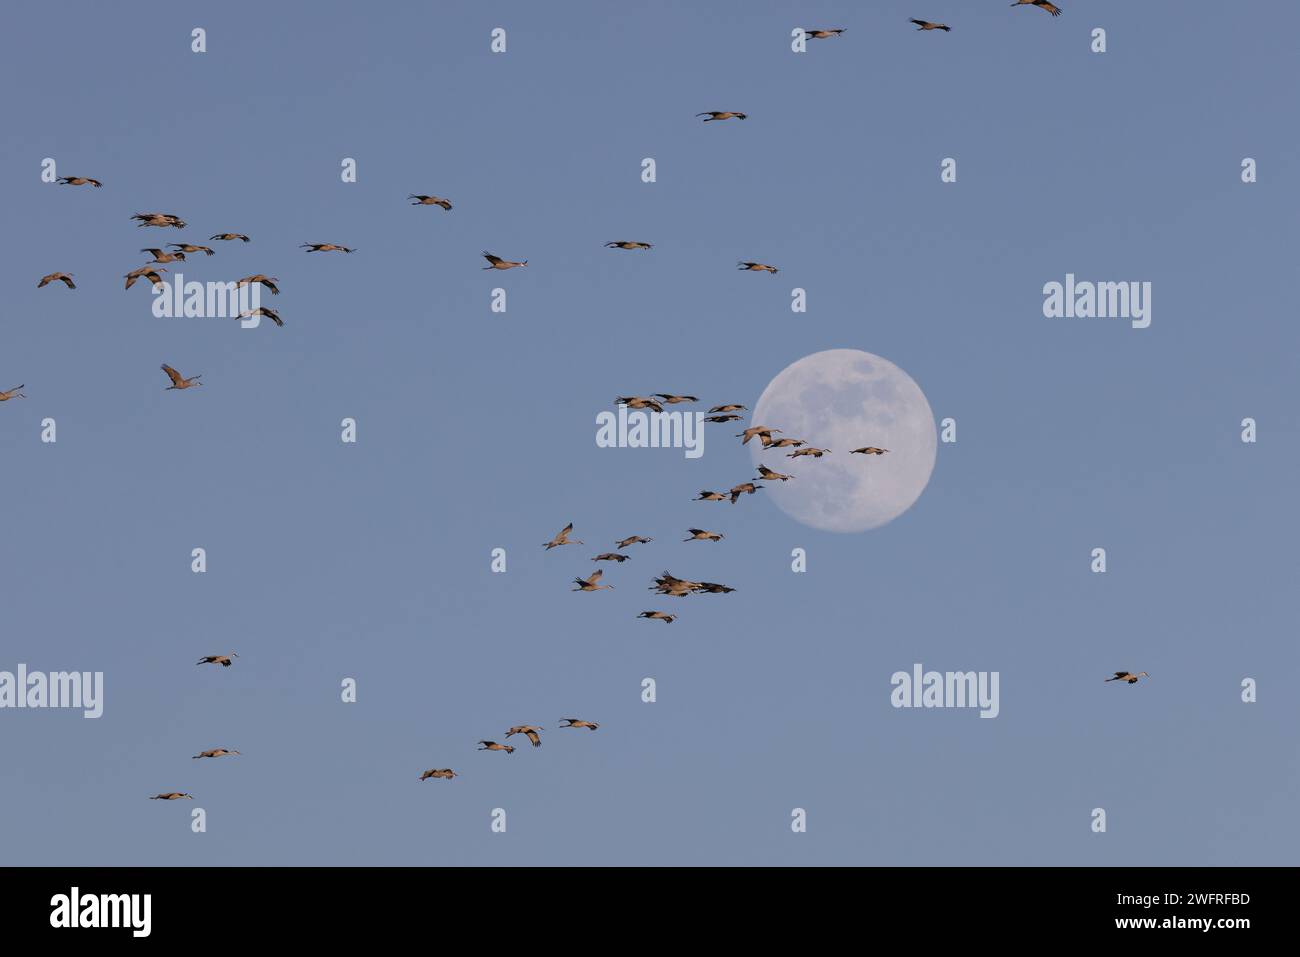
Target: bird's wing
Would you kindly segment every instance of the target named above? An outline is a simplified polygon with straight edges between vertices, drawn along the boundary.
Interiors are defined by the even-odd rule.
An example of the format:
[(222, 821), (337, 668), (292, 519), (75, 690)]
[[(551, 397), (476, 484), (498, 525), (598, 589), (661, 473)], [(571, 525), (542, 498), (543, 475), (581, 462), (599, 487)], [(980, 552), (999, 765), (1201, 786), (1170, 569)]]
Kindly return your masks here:
[(174, 384), (179, 384), (183, 381), (183, 377), (173, 368), (165, 364), (160, 367), (168, 376)]

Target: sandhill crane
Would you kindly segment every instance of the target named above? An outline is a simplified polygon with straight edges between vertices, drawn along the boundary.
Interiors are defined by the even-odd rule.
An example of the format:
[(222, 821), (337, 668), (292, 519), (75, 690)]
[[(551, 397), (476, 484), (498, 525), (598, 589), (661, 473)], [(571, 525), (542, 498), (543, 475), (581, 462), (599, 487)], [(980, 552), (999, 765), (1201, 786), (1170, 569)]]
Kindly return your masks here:
[(239, 755), (240, 751), (223, 748), (218, 748), (204, 751), (191, 757), (195, 759), (210, 758), (215, 758), (232, 755)]
[(38, 284), (38, 288), (44, 287), (52, 282), (62, 282), (70, 289), (75, 289), (76, 286), (71, 275), (63, 272), (55, 272), (42, 277)]
[(57, 182), (61, 184), (79, 186), (89, 184), (96, 188), (102, 188), (102, 182), (88, 177), (65, 176), (58, 178)]
[(169, 271), (164, 268), (156, 270), (147, 265), (134, 270), (123, 276), (126, 280), (124, 288), (128, 289), (140, 278), (147, 278), (154, 287), (164, 283), (161, 273)]
[(639, 619), (659, 620), (669, 624), (676, 620), (677, 615), (660, 611), (644, 611), (636, 616)]
[(450, 211), (453, 207), (449, 200), (434, 195), (410, 194), (407, 199), (416, 200), (410, 205), (435, 205), (444, 209), (444, 211)]
[(454, 770), (447, 768), (442, 769), (432, 769), (424, 771), (418, 780), (423, 781), (431, 778), (442, 779), (452, 779), (459, 775)]
[(483, 251), (482, 256), (488, 260), (489, 264), (483, 269), (491, 269), (504, 270), (528, 265), (528, 260), (518, 261), (511, 261), (500, 258), (489, 252)]
[(708, 490), (701, 490), (698, 497), (692, 501), (722, 501), (727, 499), (727, 494)]
[(491, 741), (484, 740), (477, 742), (482, 746), (476, 750), (483, 751), (503, 751), (507, 753), (513, 753), (515, 749), (513, 746), (501, 744)]
[(724, 413), (740, 411), (747, 411), (747, 407), (742, 404), (726, 404), (713, 407), (709, 409), (709, 413)]
[(164, 792), (151, 797), (150, 800), (170, 800), (187, 799), (194, 800), (191, 794), (179, 792)]
[(683, 542), (708, 540), (706, 541), (718, 542), (722, 540), (725, 536), (721, 534), (702, 529), (692, 528), (688, 530), (690, 537)]
[(279, 316), (277, 311), (268, 307), (259, 307), (251, 311), (241, 312), (239, 318), (243, 319), (258, 316), (264, 316), (271, 319), (278, 327), (284, 326), (284, 322)]
[(541, 745), (539, 732), (545, 729), (538, 726), (525, 725), (513, 727), (506, 732), (507, 738), (515, 734), (524, 734), (529, 740), (534, 748), (540, 747)]
[(585, 728), (591, 731), (597, 730), (600, 726), (598, 723), (590, 722), (578, 719), (567, 718), (563, 718), (559, 720), (569, 723), (560, 725), (561, 728)]
[(157, 248), (144, 248), (139, 251), (150, 253), (153, 257), (152, 262), (162, 264), (178, 261), (185, 261), (186, 257), (183, 252), (169, 253)]
[(304, 248), (309, 252), (321, 252), (338, 251), (351, 254), (356, 249), (331, 243), (305, 243), (300, 245), (300, 248)]
[(917, 19), (911, 19), (910, 22), (918, 25), (918, 30), (926, 31), (933, 30), (941, 30), (949, 33), (951, 28), (946, 25)]
[(652, 398), (641, 397), (637, 396), (631, 396), (627, 397), (615, 397), (614, 405), (625, 405), (630, 409), (649, 409), (658, 413), (662, 413), (663, 409), (661, 404)]
[(2, 402), (17, 398), (23, 398), (27, 397), (19, 391), (25, 387), (21, 385), (7, 391), (0, 392), (0, 402)]
[(764, 481), (779, 481), (784, 482), (794, 477), (793, 475), (780, 473), (760, 464), (757, 468), (759, 476), (755, 481), (763, 480)]
[(1020, 5), (1034, 5), (1044, 10), (1054, 17), (1060, 16), (1061, 12), (1060, 8), (1048, 0), (1016, 0), (1011, 5), (1012, 7)]
[(792, 453), (788, 453), (787, 457), (794, 458), (805, 456), (812, 456), (816, 458), (820, 458), (825, 454), (830, 454), (832, 450), (826, 449), (821, 449), (812, 447), (801, 448)]
[(585, 579), (575, 577), (573, 581), (575, 586), (572, 591), (592, 592), (597, 590), (606, 589), (613, 589), (614, 585), (601, 585), (597, 584), (603, 574), (603, 570), (598, 569)]
[(747, 482), (735, 486), (729, 491), (731, 504), (735, 504), (741, 494), (753, 494), (762, 488), (753, 482)]
[(756, 436), (765, 436), (769, 438), (774, 434), (780, 434), (781, 430), (763, 426), (753, 426), (746, 429), (741, 433), (736, 434), (736, 437), (742, 437), (742, 445), (746, 445), (750, 440)]
[(853, 449), (850, 454), (856, 454), (875, 455), (879, 456), (889, 452), (891, 450), (875, 447), (862, 447), (864, 448)]
[(544, 543), (544, 548), (548, 550), (555, 547), (572, 544), (585, 544), (580, 540), (571, 540), (567, 537), (571, 532), (573, 528), (573, 523), (571, 522), (558, 533), (548, 543)]
[(699, 401), (697, 397), (686, 395), (680, 395), (659, 393), (654, 396), (663, 400), (665, 404), (691, 403)]
[(760, 436), (764, 450), (775, 448), (793, 447), (797, 448), (806, 444), (805, 440), (801, 440), (789, 438), (784, 438), (777, 440), (770, 439), (770, 436)]
[(210, 237), (209, 240), (224, 241), (228, 241), (239, 240), (245, 243), (252, 241), (247, 235), (227, 232), (216, 234)]
[(626, 250), (648, 250), (653, 248), (653, 244), (649, 243), (634, 241), (613, 241), (605, 244), (605, 248), (616, 248)]
[(1113, 677), (1103, 679), (1107, 682), (1114, 681), (1124, 681), (1131, 684), (1138, 682), (1139, 678), (1150, 676), (1145, 672), (1134, 674), (1127, 671), (1120, 671), (1115, 673)]
[(672, 597), (686, 597), (695, 589), (699, 587), (700, 583), (676, 578), (669, 571), (664, 571), (661, 576), (654, 578), (655, 584), (647, 589)]
[(697, 584), (695, 591), (718, 594), (719, 593), (731, 593), (737, 589), (716, 583), (706, 582), (702, 582)]
[(178, 217), (171, 214), (159, 213), (142, 213), (133, 215), (130, 219), (138, 221), (138, 227), (152, 226), (157, 227), (185, 228), (187, 223)]
[(173, 384), (165, 389), (165, 391), (174, 389), (178, 390), (182, 390), (203, 385), (198, 380), (202, 374), (186, 378), (182, 377), (178, 371), (164, 363), (161, 368), (168, 376), (171, 380)]
[(230, 667), (232, 663), (231, 659), (239, 656), (233, 652), (227, 655), (206, 656), (197, 661), (195, 665), (204, 664), (219, 664), (225, 667)]
[(747, 114), (741, 112), (727, 111), (707, 111), (707, 112), (696, 113), (696, 117), (706, 117), (703, 122), (720, 121), (727, 120), (733, 118), (743, 120), (747, 120)]
[(645, 544), (653, 541), (653, 537), (646, 537), (635, 535), (623, 539), (615, 544), (617, 549), (624, 549), (633, 544)]
[(629, 556), (624, 555), (614, 552), (606, 552), (594, 557), (591, 561), (614, 561), (620, 563), (629, 560)]
[(845, 28), (825, 29), (812, 29), (804, 28), (805, 36), (812, 39), (823, 39), (840, 36), (845, 32)]
[(265, 276), (264, 274), (257, 274), (241, 278), (237, 283), (237, 286), (242, 286), (247, 284), (256, 283), (260, 284), (269, 289), (273, 294), (278, 295), (279, 290), (275, 283), (278, 282), (278, 278)]
[(780, 272), (778, 268), (769, 264), (750, 261), (739, 261), (737, 268), (743, 271), (764, 271), (774, 275)]
[(726, 414), (724, 415), (714, 415), (706, 416), (704, 421), (712, 423), (724, 423), (742, 420), (742, 416), (735, 414)]
[(168, 246), (183, 253), (190, 253), (203, 252), (208, 256), (213, 256), (215, 251), (211, 247), (186, 243), (167, 243)]

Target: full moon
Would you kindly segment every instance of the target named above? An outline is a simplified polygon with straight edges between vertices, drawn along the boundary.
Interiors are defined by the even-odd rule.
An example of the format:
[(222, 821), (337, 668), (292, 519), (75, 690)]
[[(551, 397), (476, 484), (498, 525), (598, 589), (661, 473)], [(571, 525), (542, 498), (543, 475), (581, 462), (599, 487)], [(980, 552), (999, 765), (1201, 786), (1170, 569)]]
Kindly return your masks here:
[[(835, 349), (809, 355), (784, 368), (767, 386), (754, 408), (752, 423), (782, 430), (772, 438), (803, 439), (808, 446), (832, 450), (821, 458), (786, 456), (796, 448), (763, 449), (757, 437), (749, 442), (753, 462), (795, 477), (787, 481), (764, 482), (766, 494), (788, 515), (804, 525), (832, 532), (858, 532), (876, 528), (898, 517), (915, 503), (928, 483), (936, 460), (937, 436), (931, 407), (919, 386), (906, 372), (884, 358), (859, 350)], [(884, 455), (851, 454), (852, 448), (877, 447), (890, 450)]]

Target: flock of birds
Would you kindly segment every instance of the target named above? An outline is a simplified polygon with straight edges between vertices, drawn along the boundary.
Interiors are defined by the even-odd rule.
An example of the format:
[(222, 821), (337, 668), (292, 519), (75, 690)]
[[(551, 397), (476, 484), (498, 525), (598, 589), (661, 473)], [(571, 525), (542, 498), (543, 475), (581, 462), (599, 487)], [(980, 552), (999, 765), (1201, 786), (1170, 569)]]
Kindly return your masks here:
[[(126, 290), (142, 278), (154, 286), (162, 285), (168, 264), (185, 262), (188, 255), (215, 256), (212, 246), (188, 242), (170, 242), (161, 247), (145, 247), (139, 250), (152, 258), (124, 275)], [(819, 459), (833, 450), (810, 446), (804, 440), (786, 437), (780, 428), (749, 426), (736, 435), (744, 446), (757, 437), (763, 450), (790, 449), (786, 457)], [(682, 598), (697, 594), (728, 594), (737, 589), (718, 583), (678, 578), (664, 570), (647, 589), (660, 596)], [(723, 492), (702, 490), (694, 501), (730, 501), (733, 505), (744, 495), (759, 492), (762, 482), (788, 482), (796, 477), (759, 464), (758, 475)], [(695, 396), (658, 393), (648, 397), (634, 396), (617, 397), (616, 404), (659, 413), (668, 405), (698, 402)], [(188, 224), (174, 213), (144, 212), (131, 216), (139, 228), (186, 229)], [(628, 547), (652, 543), (653, 537), (632, 535), (615, 542), (615, 551), (598, 553), (591, 561), (621, 563), (629, 561)], [(733, 403), (713, 406), (704, 420), (713, 424), (740, 421), (746, 406)], [(165, 362), (161, 367), (171, 383), (165, 390), (187, 390), (201, 385), (201, 373), (187, 377)], [(591, 592), (615, 588), (601, 582), (603, 570), (599, 568), (586, 577), (574, 577), (572, 591)], [(436, 206), (449, 213), (453, 202), (435, 194), (408, 194), (412, 206)], [(541, 745), (541, 725), (516, 725), (505, 731), (505, 738), (523, 734), (535, 749)], [(528, 260), (509, 260), (483, 250), (489, 271), (527, 267)], [(300, 244), (309, 253), (355, 253), (356, 248), (329, 242)], [(278, 278), (259, 273), (239, 278), (237, 285), (259, 284), (278, 296)], [(72, 274), (58, 270), (40, 278), (38, 288), (61, 282), (69, 291), (78, 288)], [(722, 542), (724, 534), (691, 526), (682, 542)], [(561, 546), (585, 544), (570, 537), (574, 527), (572, 521), (543, 546), (547, 551)], [(748, 113), (737, 111), (708, 111), (697, 114), (705, 122), (748, 119)], [(276, 310), (262, 306), (240, 314), (240, 318), (267, 317), (279, 328), (285, 324)], [(103, 188), (103, 182), (92, 177), (66, 176), (57, 178), (61, 185)], [(1016, 0), (1010, 6), (1036, 6), (1056, 18), (1062, 10), (1049, 0)], [(605, 243), (606, 248), (631, 251), (649, 251), (653, 243), (622, 240)], [(778, 274), (778, 267), (766, 262), (738, 261), (737, 270)], [(635, 618), (672, 624), (679, 615), (661, 610), (645, 610)], [(222, 231), (209, 236), (207, 242), (252, 242), (247, 234)], [(450, 768), (425, 769), (418, 780), (456, 778), (460, 773)], [(213, 664), (229, 668), (237, 653), (204, 656), (195, 664)], [(823, 40), (843, 35), (846, 29), (805, 29), (808, 39)], [(239, 751), (222, 747), (201, 751), (194, 760), (240, 755)], [(514, 753), (512, 745), (484, 739), (478, 742), (478, 750)], [(598, 723), (575, 718), (562, 718), (560, 728), (599, 729)], [(919, 31), (952, 31), (949, 25), (911, 18)], [(1122, 671), (1105, 680), (1133, 684), (1148, 674)], [(868, 445), (849, 451), (869, 457), (887, 455), (889, 449)], [(21, 385), (0, 392), (0, 402), (26, 397)], [(188, 792), (162, 792), (150, 800), (194, 799)]]
[[(805, 440), (786, 437), (780, 429), (763, 425), (747, 427), (735, 435), (743, 446), (757, 438), (763, 450), (794, 448), (785, 455), (791, 458), (808, 456), (818, 459), (832, 451), (810, 446)], [(703, 490), (691, 501), (728, 502), (734, 505), (743, 495), (752, 495), (763, 489), (762, 482), (786, 482), (797, 478), (760, 464), (754, 477), (731, 487), (727, 492)], [(647, 589), (661, 596), (683, 598), (695, 594), (729, 594), (737, 589), (719, 583), (678, 578), (665, 570)], [(655, 393), (648, 396), (618, 396), (614, 403), (631, 409), (662, 413), (665, 405), (700, 402), (697, 396), (665, 393)], [(614, 542), (615, 551), (596, 554), (591, 561), (622, 564), (631, 558), (625, 553), (631, 546), (649, 544), (654, 537), (635, 534)], [(724, 423), (742, 420), (749, 407), (737, 402), (710, 407), (705, 422)], [(615, 585), (602, 583), (603, 569), (597, 569), (585, 577), (577, 576), (572, 581), (572, 591), (591, 592), (614, 589)], [(575, 526), (571, 521), (542, 546), (548, 551), (566, 545), (583, 545), (584, 541), (571, 537)], [(726, 537), (723, 533), (690, 526), (682, 543), (704, 541), (718, 544)], [(659, 609), (639, 612), (636, 618), (673, 624), (679, 616)], [(889, 453), (889, 449), (868, 445), (851, 450), (850, 454), (882, 456)]]

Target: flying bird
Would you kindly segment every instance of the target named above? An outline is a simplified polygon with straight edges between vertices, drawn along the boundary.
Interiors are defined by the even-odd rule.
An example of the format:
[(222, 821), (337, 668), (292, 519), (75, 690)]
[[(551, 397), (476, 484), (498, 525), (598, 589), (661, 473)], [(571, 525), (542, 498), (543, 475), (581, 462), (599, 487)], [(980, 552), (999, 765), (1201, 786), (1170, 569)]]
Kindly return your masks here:
[(241, 286), (254, 283), (258, 283), (269, 289), (275, 295), (279, 295), (279, 290), (275, 283), (279, 281), (277, 277), (269, 277), (262, 274), (247, 276), (237, 281), (237, 286)]
[(769, 437), (774, 434), (781, 434), (781, 430), (763, 426), (754, 426), (746, 429), (741, 433), (737, 433), (735, 437), (742, 437), (742, 445), (746, 445), (754, 436)]
[(663, 406), (652, 398), (633, 396), (629, 397), (617, 397), (614, 401), (614, 405), (625, 405), (630, 409), (649, 409), (658, 413), (663, 413)]
[(675, 621), (677, 615), (660, 611), (644, 611), (636, 616), (639, 619), (661, 620), (669, 624)]
[(850, 454), (881, 455), (889, 452), (891, 450), (874, 447), (862, 447), (864, 448), (853, 449)]
[(1034, 5), (1044, 10), (1054, 17), (1062, 15), (1060, 8), (1048, 0), (1016, 0), (1011, 5), (1012, 7), (1020, 5)]
[(654, 396), (664, 400), (664, 404), (674, 404), (692, 402), (697, 402), (698, 398), (693, 396), (685, 395), (664, 394), (660, 393)]
[(713, 423), (725, 423), (742, 420), (742, 416), (734, 414), (727, 414), (725, 415), (716, 415), (706, 416), (703, 421)]
[(247, 235), (227, 232), (216, 234), (210, 237), (209, 240), (226, 241), (240, 240), (245, 243), (251, 242)]
[(616, 548), (623, 549), (633, 544), (644, 544), (653, 541), (653, 538), (634, 535), (623, 539), (616, 543)]
[(89, 184), (96, 188), (102, 188), (102, 182), (92, 178), (72, 176), (58, 177), (57, 182), (61, 184), (79, 186)]
[(726, 413), (740, 411), (747, 411), (747, 407), (741, 404), (727, 404), (713, 407), (709, 409), (709, 413)]
[(1144, 672), (1135, 674), (1125, 671), (1115, 672), (1113, 677), (1105, 679), (1106, 682), (1113, 681), (1124, 681), (1131, 684), (1138, 682), (1139, 678), (1145, 677), (1149, 677), (1148, 673)]
[(225, 667), (230, 667), (232, 663), (231, 658), (238, 657), (237, 653), (233, 653), (226, 655), (206, 656), (197, 661), (195, 665), (208, 663), (215, 664), (219, 664)]
[(700, 587), (700, 583), (677, 578), (668, 571), (664, 571), (661, 576), (654, 578), (655, 584), (649, 587), (649, 590), (673, 597), (685, 597)]
[(762, 488), (753, 482), (747, 482), (735, 486), (729, 491), (731, 503), (734, 505), (741, 494), (753, 494)]
[(760, 474), (756, 481), (762, 480), (767, 481), (779, 481), (784, 482), (794, 477), (793, 475), (780, 473), (760, 464), (757, 469)]
[(714, 542), (718, 542), (726, 536), (721, 534), (702, 529), (692, 528), (688, 530), (690, 537), (682, 541), (686, 542), (699, 540), (701, 541), (706, 540)]
[(625, 250), (648, 250), (653, 248), (653, 244), (643, 242), (629, 241), (615, 241), (604, 244), (606, 248), (617, 248)]
[(585, 728), (591, 731), (597, 730), (600, 726), (599, 724), (578, 719), (564, 718), (560, 720), (569, 723), (560, 725), (561, 728)]
[(772, 265), (749, 261), (740, 261), (737, 268), (743, 271), (764, 271), (774, 275), (778, 273), (779, 269)]
[(528, 725), (513, 727), (506, 732), (507, 738), (515, 734), (524, 734), (529, 740), (534, 748), (541, 747), (540, 735), (538, 733), (544, 728)]
[(309, 252), (316, 252), (321, 251), (325, 252), (334, 251), (338, 251), (351, 254), (356, 249), (332, 243), (323, 243), (319, 244), (311, 243), (300, 244), (300, 248), (304, 248)]
[(629, 556), (624, 555), (614, 552), (607, 552), (594, 557), (591, 561), (614, 561), (620, 563), (629, 560)]
[(716, 583), (706, 582), (700, 582), (695, 589), (697, 592), (716, 593), (731, 593), (737, 589)]
[(25, 387), (21, 385), (7, 391), (0, 392), (0, 402), (2, 402), (17, 398), (23, 398), (27, 397), (19, 391)]
[(929, 30), (942, 30), (949, 33), (951, 28), (946, 25), (935, 23), (917, 19), (911, 19), (910, 22), (918, 25), (918, 30), (928, 31)]
[(488, 260), (489, 264), (483, 269), (492, 269), (505, 270), (517, 267), (527, 266), (528, 261), (511, 261), (500, 258), (489, 252), (485, 251), (481, 254)]
[(198, 380), (202, 374), (186, 378), (182, 377), (178, 371), (164, 363), (161, 368), (168, 376), (171, 380), (173, 384), (165, 389), (165, 391), (174, 389), (181, 390), (203, 385)]
[(548, 543), (544, 543), (544, 548), (548, 550), (555, 547), (571, 544), (585, 544), (580, 540), (571, 540), (567, 537), (571, 532), (573, 528), (573, 523), (571, 522), (558, 533)]
[(71, 275), (63, 272), (55, 272), (42, 277), (38, 284), (38, 288), (43, 287), (52, 282), (62, 282), (70, 289), (75, 289), (76, 286)]
[(284, 323), (276, 310), (266, 307), (259, 307), (251, 311), (241, 312), (239, 318), (243, 319), (258, 316), (264, 316), (271, 319), (277, 327), (283, 327)]
[(133, 215), (130, 219), (138, 221), (138, 227), (152, 226), (157, 227), (183, 228), (187, 225), (185, 221), (171, 214), (159, 213), (142, 213)]
[(813, 39), (823, 39), (840, 36), (845, 32), (845, 28), (825, 29), (811, 29), (805, 28), (804, 32), (807, 37)]
[(151, 797), (150, 800), (170, 800), (187, 799), (194, 800), (191, 794), (179, 792), (164, 792)]
[(726, 120), (733, 118), (744, 120), (748, 119), (746, 113), (730, 111), (708, 111), (695, 114), (698, 117), (707, 117), (703, 122), (719, 121)]
[(180, 252), (170, 253), (158, 248), (144, 248), (139, 251), (150, 253), (153, 257), (152, 262), (162, 264), (177, 261), (185, 261), (186, 259), (184, 252)]
[(784, 438), (777, 440), (771, 439), (770, 435), (760, 435), (760, 437), (764, 450), (772, 448), (797, 447), (805, 445), (806, 441), (790, 438)]
[(585, 579), (575, 577), (573, 581), (575, 586), (571, 591), (578, 591), (589, 592), (604, 589), (613, 589), (614, 585), (601, 585), (597, 584), (603, 574), (603, 570), (598, 569)]
[(208, 758), (216, 758), (231, 755), (239, 755), (240, 751), (221, 748), (203, 751), (191, 757), (195, 759)]
[(411, 194), (407, 197), (416, 201), (410, 205), (438, 205), (446, 211), (450, 211), (453, 207), (449, 200), (440, 197), (429, 195)]
[(185, 243), (167, 243), (168, 246), (182, 253), (188, 253), (203, 252), (208, 256), (214, 255), (214, 250), (210, 247)]
[(805, 456), (812, 456), (816, 458), (820, 458), (825, 454), (830, 454), (831, 450), (809, 447), (807, 448), (801, 448), (794, 452), (788, 453), (787, 457), (794, 458)]
[(701, 490), (698, 497), (692, 501), (722, 501), (727, 499), (727, 494), (708, 490)]
[(130, 272), (124, 276), (126, 280), (124, 288), (128, 289), (140, 278), (145, 278), (149, 280), (151, 284), (155, 286), (163, 284), (164, 280), (160, 274), (167, 271), (165, 268), (156, 270), (151, 268), (148, 264)]
[(484, 741), (477, 742), (483, 747), (476, 749), (482, 751), (503, 751), (507, 753), (513, 753), (515, 749), (513, 746), (509, 745), (500, 744), (493, 741)]
[(422, 781), (432, 778), (445, 779), (449, 780), (459, 775), (454, 770), (447, 768), (442, 769), (432, 769), (424, 771), (418, 780)]

